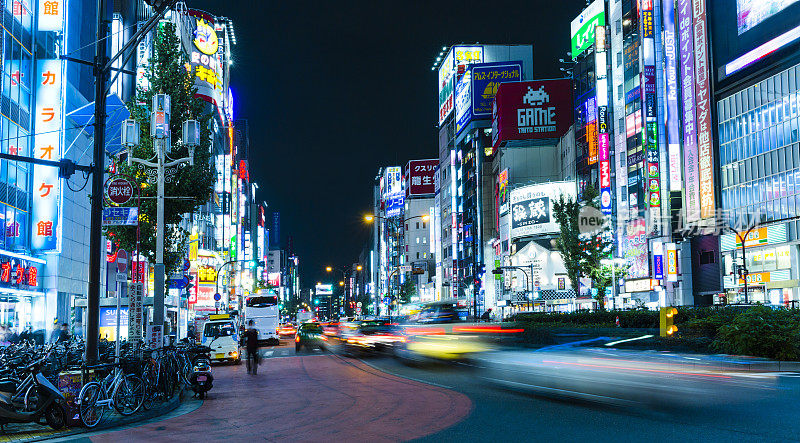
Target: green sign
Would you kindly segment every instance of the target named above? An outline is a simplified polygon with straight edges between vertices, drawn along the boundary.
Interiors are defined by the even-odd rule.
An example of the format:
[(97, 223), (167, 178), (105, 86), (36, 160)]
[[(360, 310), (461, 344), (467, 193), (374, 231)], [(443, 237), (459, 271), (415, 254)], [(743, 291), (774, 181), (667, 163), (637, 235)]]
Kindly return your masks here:
[[(494, 265), (495, 269), (499, 269), (501, 266), (501, 260), (499, 259), (495, 259), (494, 261)], [(496, 280), (502, 280), (503, 278), (503, 274), (494, 274), (495, 281)]]
[(604, 0), (596, 0), (590, 5), (575, 19), (571, 23), (571, 54), (573, 59), (595, 43), (595, 28), (598, 26), (605, 26), (605, 15)]
[(236, 260), (237, 258), (237, 236), (233, 235), (230, 240), (230, 256), (231, 260)]

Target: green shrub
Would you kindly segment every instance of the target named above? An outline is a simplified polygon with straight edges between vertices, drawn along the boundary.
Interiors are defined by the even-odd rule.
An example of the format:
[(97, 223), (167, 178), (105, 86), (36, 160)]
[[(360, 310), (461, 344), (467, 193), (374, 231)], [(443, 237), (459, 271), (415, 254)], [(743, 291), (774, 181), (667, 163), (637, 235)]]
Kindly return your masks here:
[(719, 327), (714, 341), (712, 345), (716, 350), (727, 353), (756, 356), (782, 360), (800, 360), (800, 310), (775, 310), (762, 306), (756, 306), (745, 310), (739, 313), (727, 323)]

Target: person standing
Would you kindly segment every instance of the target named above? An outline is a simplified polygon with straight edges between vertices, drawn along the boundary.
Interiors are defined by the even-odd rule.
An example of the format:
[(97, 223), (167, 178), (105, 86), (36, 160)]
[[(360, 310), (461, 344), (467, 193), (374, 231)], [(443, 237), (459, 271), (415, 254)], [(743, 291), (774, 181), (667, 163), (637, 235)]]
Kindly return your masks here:
[(252, 320), (248, 320), (248, 327), (245, 331), (244, 334), (247, 356), (247, 369), (248, 373), (257, 374), (258, 362), (258, 331), (255, 327), (255, 322)]

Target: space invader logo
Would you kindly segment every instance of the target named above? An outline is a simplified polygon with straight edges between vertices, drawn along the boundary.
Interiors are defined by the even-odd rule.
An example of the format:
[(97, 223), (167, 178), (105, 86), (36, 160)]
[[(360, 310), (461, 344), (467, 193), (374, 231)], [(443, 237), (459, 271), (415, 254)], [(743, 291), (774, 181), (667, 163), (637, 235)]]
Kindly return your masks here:
[(544, 104), (550, 102), (550, 98), (549, 93), (545, 92), (545, 88), (542, 84), (538, 90), (534, 90), (529, 86), (526, 93), (523, 98), (523, 103), (527, 104), (531, 106), (540, 106)]

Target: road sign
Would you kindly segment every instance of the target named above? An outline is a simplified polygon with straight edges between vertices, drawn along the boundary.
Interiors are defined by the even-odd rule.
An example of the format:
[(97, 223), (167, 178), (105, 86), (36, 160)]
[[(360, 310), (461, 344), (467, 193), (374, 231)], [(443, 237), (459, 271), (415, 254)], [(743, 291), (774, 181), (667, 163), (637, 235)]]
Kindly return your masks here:
[(182, 289), (187, 287), (189, 282), (189, 278), (187, 276), (183, 276), (180, 278), (174, 279), (170, 279), (169, 282), (169, 287), (171, 288)]
[(412, 268), (412, 266), (410, 265), (401, 265), (400, 268), (400, 272), (411, 272)]
[(115, 280), (120, 283), (128, 281), (127, 280), (127, 273), (123, 272), (118, 272), (117, 271)]
[(220, 301), (221, 299), (221, 294), (219, 293), (215, 293), (214, 296), (214, 300), (216, 301)]
[(188, 259), (184, 258), (183, 269), (185, 272), (189, 270), (191, 266), (191, 262)]
[(138, 207), (110, 207), (108, 208), (103, 208), (102, 222), (102, 226), (134, 226), (138, 224)]
[(111, 177), (106, 181), (104, 189), (106, 199), (110, 202), (117, 205), (122, 205), (128, 202), (133, 197), (134, 187), (128, 179), (122, 176), (117, 175)]
[(126, 273), (128, 265), (128, 256), (127, 251), (123, 249), (119, 249), (117, 252), (116, 262), (117, 266), (117, 271), (120, 273)]

